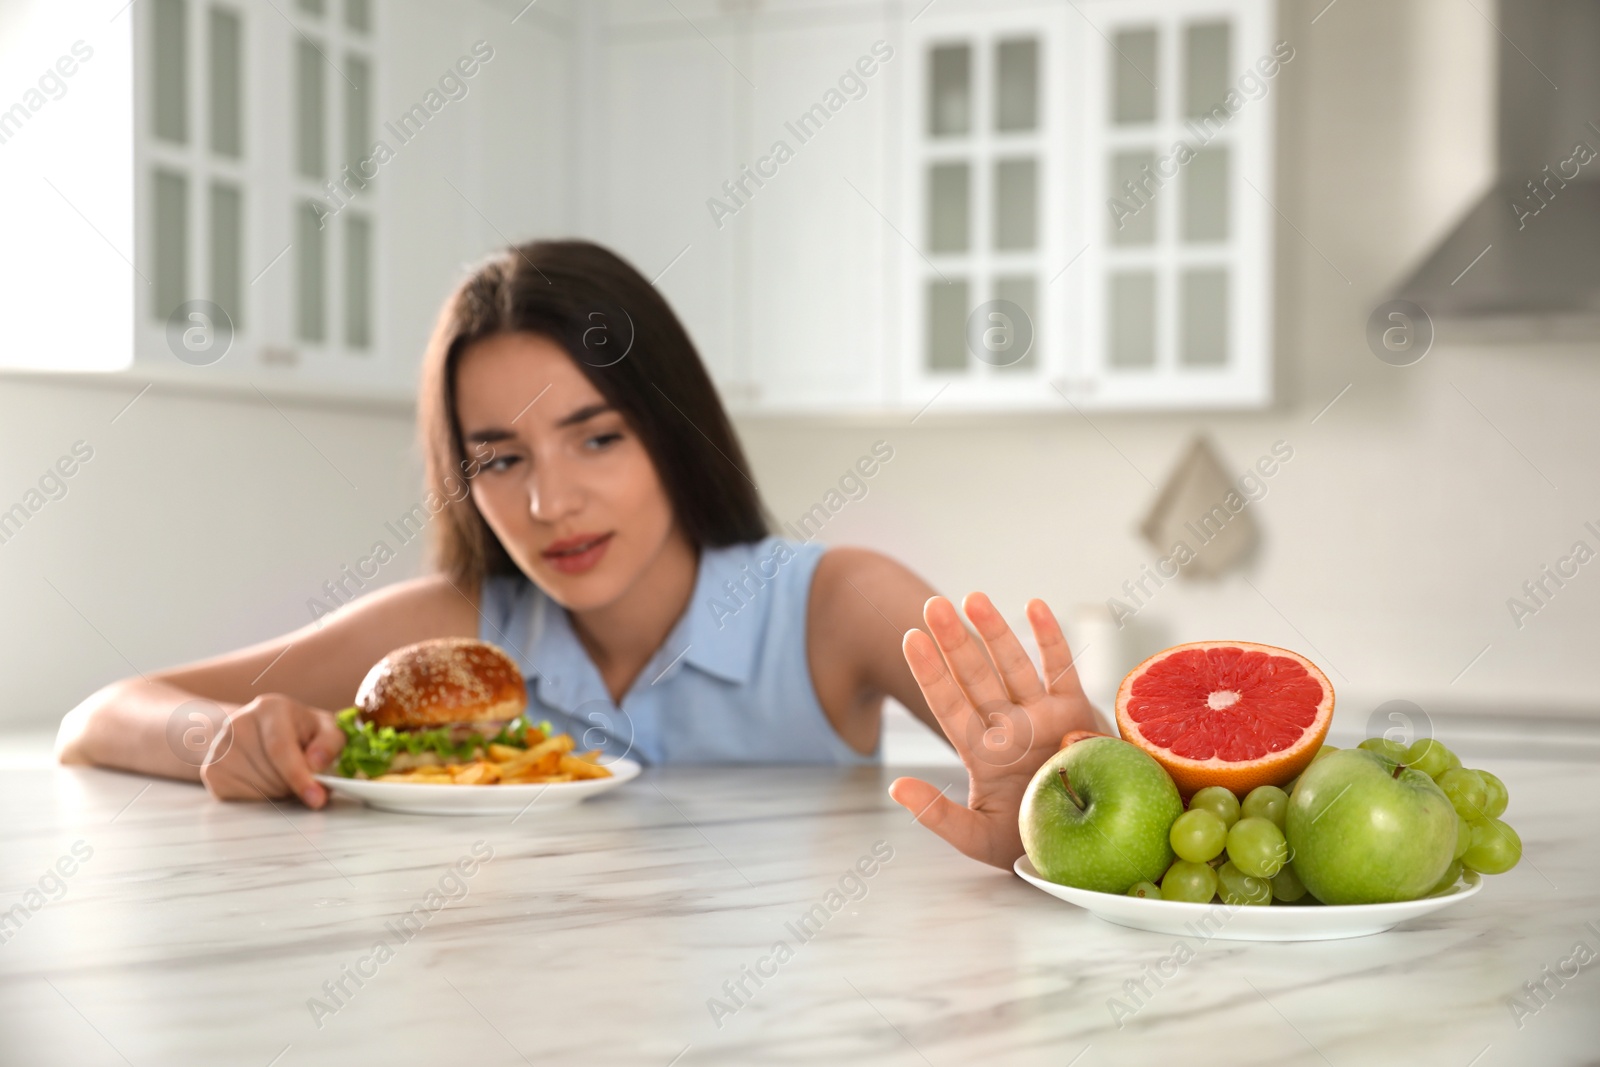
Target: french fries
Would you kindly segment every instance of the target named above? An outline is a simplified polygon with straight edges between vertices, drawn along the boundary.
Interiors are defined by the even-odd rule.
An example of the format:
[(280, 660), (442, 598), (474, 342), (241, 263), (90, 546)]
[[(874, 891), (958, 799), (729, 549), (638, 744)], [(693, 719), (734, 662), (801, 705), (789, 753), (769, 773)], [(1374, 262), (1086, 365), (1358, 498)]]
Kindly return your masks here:
[(494, 743), (488, 745), (483, 756), (466, 763), (446, 763), (379, 775), (375, 781), (421, 784), (491, 785), (496, 784), (545, 784), (611, 777), (611, 770), (597, 762), (600, 749), (573, 755), (574, 742), (570, 735), (561, 734), (539, 741), (526, 749)]

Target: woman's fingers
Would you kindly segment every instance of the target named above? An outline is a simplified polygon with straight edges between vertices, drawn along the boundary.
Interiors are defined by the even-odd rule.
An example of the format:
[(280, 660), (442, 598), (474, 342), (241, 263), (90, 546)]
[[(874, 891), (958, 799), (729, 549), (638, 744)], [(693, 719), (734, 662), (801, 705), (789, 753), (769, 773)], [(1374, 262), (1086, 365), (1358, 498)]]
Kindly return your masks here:
[(1082, 689), (1078, 677), (1072, 652), (1059, 624), (1044, 600), (1035, 598), (1027, 604), (1026, 613), (1040, 651), (1045, 685), (1049, 692), (1060, 695), (1082, 696)]
[(964, 752), (968, 723), (974, 712), (966, 696), (954, 679), (933, 639), (920, 629), (910, 629), (902, 638), (902, 652), (931, 711), (958, 752)]
[(345, 743), (345, 737), (332, 714), (316, 709), (306, 709), (309, 714), (300, 720), (300, 739), (305, 749), (306, 759), (313, 771), (323, 771), (341, 751)]
[(964, 854), (985, 862), (990, 862), (987, 852), (988, 834), (981, 818), (969, 808), (952, 800), (938, 788), (920, 779), (901, 777), (890, 784), (889, 793), (893, 800), (912, 813), (915, 820), (935, 833)]
[(972, 704), (981, 709), (1012, 702), (983, 649), (970, 635), (952, 603), (941, 595), (927, 600), (924, 609), (924, 619), (957, 681)]
[(963, 609), (977, 630), (1014, 702), (1020, 704), (1030, 703), (1046, 691), (1038, 678), (1038, 672), (1017, 638), (986, 594), (976, 591), (965, 598)]
[(261, 715), (261, 736), (263, 749), (278, 777), (311, 808), (321, 807), (327, 800), (326, 790), (315, 778), (300, 741), (303, 732), (316, 732), (315, 714), (312, 709), (296, 706)]

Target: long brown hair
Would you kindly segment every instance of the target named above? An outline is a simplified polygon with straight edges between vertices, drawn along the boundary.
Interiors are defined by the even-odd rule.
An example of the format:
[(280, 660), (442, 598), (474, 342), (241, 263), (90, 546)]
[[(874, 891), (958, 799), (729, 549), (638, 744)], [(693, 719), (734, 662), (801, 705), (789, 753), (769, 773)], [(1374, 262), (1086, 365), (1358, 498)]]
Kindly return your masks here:
[(712, 382), (687, 332), (657, 290), (627, 262), (598, 244), (576, 240), (530, 242), (507, 249), (474, 270), (447, 298), (423, 359), (417, 412), (429, 490), (447, 502), (434, 533), (435, 563), (455, 582), (477, 584), (487, 575), (521, 573), (468, 495), (460, 492), (462, 474), (477, 470), (464, 448), (455, 401), (455, 367), (461, 353), (475, 342), (505, 331), (545, 335), (565, 349), (577, 367), (639, 436), (663, 485), (679, 527), (697, 549), (761, 540), (771, 530), (744, 454)]

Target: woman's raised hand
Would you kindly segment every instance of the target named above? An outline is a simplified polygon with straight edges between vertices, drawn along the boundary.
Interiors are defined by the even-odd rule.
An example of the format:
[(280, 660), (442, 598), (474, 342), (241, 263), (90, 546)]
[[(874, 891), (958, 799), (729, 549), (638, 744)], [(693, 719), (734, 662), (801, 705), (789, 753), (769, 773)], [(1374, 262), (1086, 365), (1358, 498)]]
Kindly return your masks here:
[(890, 797), (915, 814), (916, 819), (968, 856), (1007, 869), (1023, 851), (1018, 824), (1021, 798), (1036, 770), (1059, 749), (1064, 734), (1076, 729), (1110, 732), (1082, 690), (1067, 642), (1057, 621), (1043, 601), (1034, 598), (1027, 606), (1028, 619), (1041, 654), (1043, 680), (1014, 634), (986, 595), (974, 592), (965, 599), (963, 609), (984, 643), (981, 649), (948, 599), (936, 596), (926, 602), (923, 616), (932, 636), (916, 628), (904, 634), (902, 649), (919, 688), (970, 775), (969, 793), (965, 807), (923, 780), (902, 777), (890, 784)]
[(344, 737), (331, 712), (309, 706), (282, 694), (268, 694), (257, 698), (237, 709), (211, 746), (200, 771), (201, 779), (212, 795), (224, 800), (255, 800), (295, 795), (311, 808), (321, 808), (328, 800), (327, 790), (312, 776), (326, 767), (344, 747)]

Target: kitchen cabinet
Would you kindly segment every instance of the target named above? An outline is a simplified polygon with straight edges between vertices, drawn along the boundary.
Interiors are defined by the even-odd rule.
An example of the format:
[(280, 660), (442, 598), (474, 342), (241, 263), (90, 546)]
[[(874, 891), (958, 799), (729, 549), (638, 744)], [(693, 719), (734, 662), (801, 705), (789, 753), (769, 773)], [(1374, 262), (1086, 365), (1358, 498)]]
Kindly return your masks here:
[[(701, 341), (731, 406), (745, 412), (919, 411), (934, 401), (953, 411), (1253, 407), (1271, 400), (1272, 113), (1287, 46), (1274, 47), (1272, 8), (1262, 0), (1173, 0), (999, 5), (949, 0), (930, 6), (792, 2), (663, 11), (641, 2), (613, 7), (601, 35), (625, 41), (608, 47), (610, 140), (655, 154), (679, 146), (670, 171), (608, 168), (602, 179), (616, 202), (607, 236), (646, 264), (687, 246), (700, 263), (663, 284)], [(876, 45), (892, 56), (861, 81), (859, 100), (834, 83)], [(794, 152), (765, 178), (753, 171), (781, 140)], [(707, 205), (704, 218), (685, 219), (685, 200)], [(816, 128), (795, 125), (813, 107)]]

